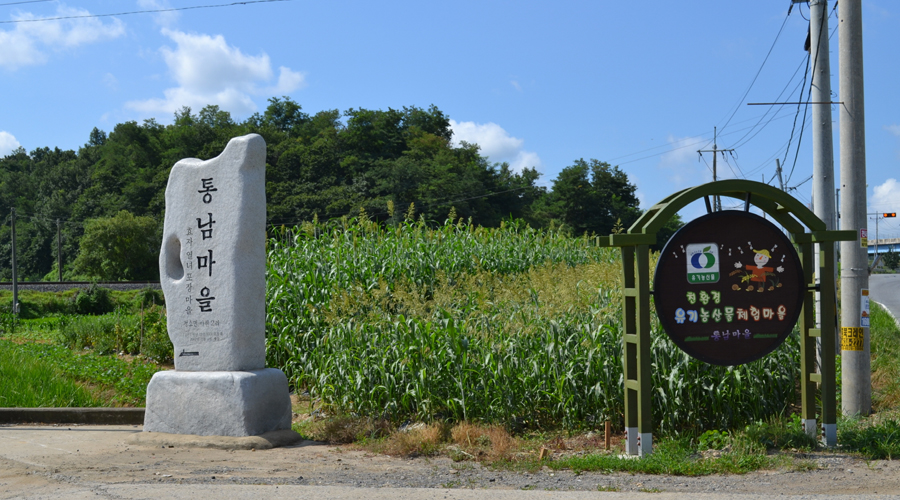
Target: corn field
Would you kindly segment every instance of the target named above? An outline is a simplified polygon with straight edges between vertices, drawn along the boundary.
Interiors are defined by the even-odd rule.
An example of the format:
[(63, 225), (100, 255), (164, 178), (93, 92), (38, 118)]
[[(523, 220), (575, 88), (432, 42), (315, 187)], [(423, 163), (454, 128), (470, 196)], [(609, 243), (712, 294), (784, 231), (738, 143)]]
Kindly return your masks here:
[[(411, 221), (386, 228), (362, 216), (330, 225), (308, 223), (300, 227), (276, 230), (268, 239), (267, 312), (268, 365), (284, 370), (294, 388), (306, 392), (328, 410), (402, 421), (417, 420), (477, 421), (503, 424), (512, 430), (561, 428), (578, 429), (598, 428), (606, 419), (621, 427), (623, 419), (623, 399), (620, 262), (617, 250), (598, 247), (590, 237), (573, 238), (553, 231), (538, 231), (515, 223), (491, 230), (451, 220), (436, 229)], [(796, 398), (795, 380), (798, 375), (798, 344), (795, 336), (767, 358), (741, 367), (717, 367), (698, 362), (675, 347), (657, 327), (652, 334), (654, 424), (664, 433), (732, 427), (782, 413)]]

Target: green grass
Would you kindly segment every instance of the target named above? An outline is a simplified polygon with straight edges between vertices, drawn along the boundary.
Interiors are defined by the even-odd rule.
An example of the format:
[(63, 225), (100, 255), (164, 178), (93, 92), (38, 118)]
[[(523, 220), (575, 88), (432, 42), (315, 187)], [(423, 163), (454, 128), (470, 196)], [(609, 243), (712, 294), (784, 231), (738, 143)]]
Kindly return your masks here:
[(37, 355), (10, 342), (0, 340), (0, 407), (89, 407), (104, 406), (102, 402), (83, 387), (70, 378), (62, 376), (53, 359)]
[(895, 408), (900, 408), (900, 328), (892, 316), (882, 307), (874, 302), (870, 304), (870, 344), (872, 359), (873, 405), (877, 411)]
[[(154, 373), (160, 369), (155, 364), (138, 359), (127, 361), (111, 356), (102, 356), (91, 352), (77, 353), (62, 346), (39, 343), (26, 343), (20, 344), (6, 340), (0, 340), (0, 406), (37, 407), (118, 406), (144, 406), (147, 384)], [(80, 389), (87, 397), (76, 396), (72, 389), (55, 389), (57, 384), (62, 388), (79, 387), (79, 382), (91, 387), (91, 391)]]
[(786, 464), (785, 458), (767, 455), (764, 451), (729, 451), (717, 456), (703, 457), (691, 444), (688, 438), (662, 440), (655, 445), (653, 453), (641, 459), (627, 458), (612, 454), (593, 454), (569, 457), (545, 463), (552, 469), (568, 469), (576, 472), (589, 471), (659, 474), (682, 476), (698, 476), (714, 474), (742, 474), (756, 470), (782, 466)]
[(868, 459), (891, 459), (900, 458), (900, 424), (896, 420), (844, 419), (839, 423), (838, 432), (838, 441), (842, 449), (846, 451), (855, 452)]

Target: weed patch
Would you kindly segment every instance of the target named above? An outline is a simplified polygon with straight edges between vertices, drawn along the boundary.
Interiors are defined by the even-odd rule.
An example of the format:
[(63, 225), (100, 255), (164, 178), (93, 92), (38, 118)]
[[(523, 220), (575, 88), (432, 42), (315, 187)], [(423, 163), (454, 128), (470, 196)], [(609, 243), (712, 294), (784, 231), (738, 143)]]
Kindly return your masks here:
[[(108, 405), (113, 406), (143, 406), (146, 398), (146, 387), (151, 377), (159, 368), (154, 364), (138, 359), (127, 361), (111, 356), (101, 356), (90, 352), (79, 354), (61, 346), (47, 344), (29, 343), (20, 344), (8, 341), (0, 341), (4, 351), (14, 352), (23, 359), (39, 360), (41, 368), (33, 374), (35, 382), (28, 386), (20, 386), (22, 391), (29, 390), (38, 395), (48, 393), (41, 381), (51, 377), (89, 384), (104, 392), (104, 402), (91, 404), (75, 399), (58, 398), (39, 405), (51, 407)], [(6, 358), (0, 365), (0, 369), (16, 372), (18, 368), (14, 363), (17, 358)], [(0, 384), (4, 384), (7, 377), (0, 378)], [(47, 366), (51, 367), (51, 371), (44, 370)]]
[(65, 377), (52, 356), (47, 356), (8, 341), (0, 340), (0, 407), (88, 407), (105, 406), (101, 401), (70, 377)]

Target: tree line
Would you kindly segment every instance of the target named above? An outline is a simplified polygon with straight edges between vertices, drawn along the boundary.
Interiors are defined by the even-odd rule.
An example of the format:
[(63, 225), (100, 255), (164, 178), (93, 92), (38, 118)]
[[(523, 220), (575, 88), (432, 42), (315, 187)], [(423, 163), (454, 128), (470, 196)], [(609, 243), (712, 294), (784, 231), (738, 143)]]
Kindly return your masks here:
[[(45, 147), (28, 152), (20, 147), (0, 160), (0, 210), (16, 210), (17, 268), (21, 280), (57, 280), (57, 240), (61, 243), (64, 279), (158, 280), (157, 259), (164, 212), (164, 193), (170, 170), (178, 160), (191, 157), (209, 159), (219, 155), (231, 138), (251, 133), (261, 134), (267, 142), (266, 174), (267, 224), (292, 226), (315, 219), (325, 221), (366, 212), (367, 216), (386, 224), (399, 224), (410, 211), (430, 224), (441, 224), (451, 211), (474, 224), (495, 228), (504, 220), (517, 219), (539, 228), (561, 228), (574, 234), (609, 234), (619, 221), (626, 228), (641, 214), (635, 188), (623, 171), (602, 161), (580, 159), (563, 169), (550, 188), (536, 184), (541, 174), (533, 167), (515, 173), (507, 163), (491, 163), (474, 144), (453, 144), (449, 117), (433, 105), (427, 108), (323, 110), (310, 116), (292, 98), (271, 98), (266, 110), (239, 122), (217, 106), (207, 106), (194, 115), (189, 107), (176, 112), (172, 125), (162, 125), (153, 119), (119, 123), (108, 134), (94, 127), (86, 144), (76, 151)], [(11, 280), (11, 228), (9, 216), (0, 228), (0, 280)], [(667, 238), (681, 223), (675, 219), (662, 237)]]

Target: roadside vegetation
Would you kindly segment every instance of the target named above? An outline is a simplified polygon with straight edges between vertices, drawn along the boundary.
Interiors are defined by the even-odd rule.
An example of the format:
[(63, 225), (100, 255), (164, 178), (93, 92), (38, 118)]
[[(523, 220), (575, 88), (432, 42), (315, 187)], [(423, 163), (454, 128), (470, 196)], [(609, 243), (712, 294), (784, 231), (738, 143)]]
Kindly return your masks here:
[[(591, 237), (574, 238), (511, 224), (490, 231), (453, 218), (439, 228), (429, 228), (410, 214), (403, 223), (386, 227), (361, 218), (328, 225), (312, 223), (275, 233), (269, 243), (269, 363), (284, 368), (300, 397), (296, 429), (311, 438), (337, 443), (354, 443), (371, 451), (403, 456), (444, 454), (460, 462), (475, 460), (507, 468), (557, 468), (679, 474), (741, 473), (762, 468), (787, 467), (802, 470), (817, 467), (807, 456), (820, 446), (802, 431), (796, 410), (797, 336), (793, 336), (775, 353), (757, 362), (738, 367), (716, 367), (695, 361), (673, 346), (657, 326), (653, 330), (655, 451), (650, 459), (636, 461), (620, 457), (622, 429), (620, 267), (616, 250), (600, 248)], [(882, 416), (895, 406), (898, 327), (886, 312), (872, 304), (872, 340), (876, 386), (876, 407)], [(900, 440), (891, 417), (840, 421), (841, 450), (872, 458), (895, 457)], [(611, 448), (606, 451), (603, 424), (612, 423)]]
[[(268, 364), (286, 371), (295, 394), (295, 429), (311, 439), (356, 445), (370, 451), (399, 456), (448, 456), (464, 468), (471, 460), (506, 469), (536, 470), (543, 467), (581, 471), (622, 471), (684, 475), (742, 473), (765, 468), (815, 469), (810, 454), (821, 447), (802, 431), (796, 409), (796, 336), (765, 359), (739, 367), (717, 367), (697, 362), (673, 346), (657, 326), (653, 330), (655, 453), (645, 460), (622, 459), (622, 429), (620, 265), (616, 251), (599, 247), (594, 238), (532, 228), (510, 220), (494, 230), (478, 227), (453, 215), (440, 227), (428, 227), (409, 206), (399, 224), (376, 223), (366, 216), (271, 231), (268, 246)], [(75, 381), (75, 389), (50, 389), (40, 382), (31, 391), (51, 394), (34, 405), (142, 405), (147, 381), (171, 353), (158, 292), (104, 292), (95, 287), (78, 293), (21, 295), (26, 318), (13, 325), (9, 315), (0, 315), (3, 334), (0, 349), (4, 365), (37, 365), (53, 379)], [(871, 328), (876, 416), (839, 422), (840, 450), (870, 458), (894, 458), (900, 453), (900, 428), (897, 423), (900, 329), (886, 312), (873, 303)], [(607, 450), (604, 423), (611, 422), (610, 446)]]
[[(0, 314), (0, 407), (143, 406), (148, 382), (154, 373), (171, 360), (173, 349), (165, 328), (165, 312), (160, 291), (151, 289), (119, 292), (96, 286), (59, 293), (23, 291), (18, 294), (21, 314), (17, 317), (6, 312)], [(12, 293), (0, 290), (0, 309), (10, 310)]]

